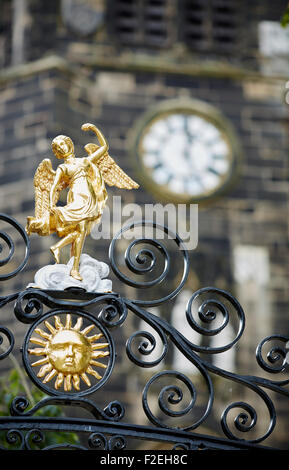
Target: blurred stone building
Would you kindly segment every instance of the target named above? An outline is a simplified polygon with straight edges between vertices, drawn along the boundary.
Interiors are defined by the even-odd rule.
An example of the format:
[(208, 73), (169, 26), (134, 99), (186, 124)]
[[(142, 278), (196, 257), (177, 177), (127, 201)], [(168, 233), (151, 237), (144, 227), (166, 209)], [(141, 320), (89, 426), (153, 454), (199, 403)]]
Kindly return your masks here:
[[(259, 374), (254, 354), (257, 344), (266, 336), (275, 333), (288, 334), (289, 281), (288, 216), (289, 167), (288, 162), (289, 133), (286, 88), (289, 72), (289, 32), (279, 25), (288, 0), (244, 0), (52, 0), (45, 2), (34, 0), (0, 0), (0, 211), (11, 215), (25, 226), (26, 216), (34, 214), (33, 174), (42, 158), (51, 157), (50, 142), (58, 134), (68, 134), (75, 142), (78, 154), (88, 138), (80, 129), (82, 122), (93, 122), (102, 130), (110, 145), (110, 153), (128, 174), (141, 183), (141, 190), (131, 192), (110, 189), (110, 195), (121, 195), (123, 203), (190, 202), (199, 203), (198, 246), (190, 252), (191, 270), (187, 287), (180, 298), (171, 303), (171, 322), (181, 330), (185, 328), (182, 313), (193, 290), (210, 285), (228, 290), (238, 298), (246, 313), (247, 327), (236, 355), (219, 356), (218, 365), (246, 374)], [(213, 171), (216, 183), (196, 193), (182, 186), (183, 199), (178, 197), (176, 186), (170, 191), (162, 190), (167, 182), (159, 178), (151, 164), (143, 165), (137, 157), (137, 137), (148, 130), (148, 114), (157, 120), (163, 116), (163, 103), (176, 115), (186, 114), (191, 105), (192, 115), (201, 116), (204, 122), (199, 134), (207, 132), (205, 122), (216, 123), (230, 149), (230, 171)], [(32, 255), (25, 271), (2, 286), (2, 293), (20, 290), (33, 280), (33, 274), (39, 267), (52, 262), (48, 250), (51, 240), (34, 236), (30, 238)], [(286, 446), (289, 420), (285, 402), (280, 401), (280, 419), (273, 444)], [(123, 382), (119, 391), (127, 402), (133, 402), (138, 389), (138, 378), (134, 375), (127, 383)], [(104, 260), (109, 240), (99, 243), (91, 239), (87, 245), (92, 254)], [(175, 368), (187, 370), (186, 363), (176, 355), (170, 357)], [(182, 164), (181, 150), (178, 146), (175, 153), (169, 156)], [(12, 314), (7, 313), (5, 325), (16, 328)], [(124, 287), (115, 281), (114, 290), (123, 292)], [(19, 329), (16, 334), (20, 342), (24, 332)], [(131, 289), (127, 288), (124, 295), (131, 295)]]

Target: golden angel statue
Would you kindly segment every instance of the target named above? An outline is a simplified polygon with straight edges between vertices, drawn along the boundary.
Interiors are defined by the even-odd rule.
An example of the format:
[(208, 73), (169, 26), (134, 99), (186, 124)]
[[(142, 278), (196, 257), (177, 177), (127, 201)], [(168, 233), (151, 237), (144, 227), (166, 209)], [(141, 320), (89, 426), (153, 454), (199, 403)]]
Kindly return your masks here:
[[(100, 222), (107, 198), (106, 183), (110, 186), (128, 189), (135, 189), (140, 186), (124, 172), (108, 154), (108, 144), (99, 129), (93, 124), (87, 123), (82, 125), (81, 129), (85, 131), (91, 131), (95, 133), (101, 146), (91, 143), (84, 146), (88, 156), (81, 158), (76, 158), (74, 151), (74, 144), (69, 137), (62, 135), (55, 137), (52, 142), (52, 150), (57, 159), (63, 159), (64, 163), (60, 164), (54, 172), (50, 159), (44, 159), (39, 165), (34, 176), (35, 198), (35, 217), (28, 217), (26, 230), (29, 235), (33, 232), (43, 236), (55, 233), (62, 239), (50, 248), (56, 262), (60, 263), (60, 250), (67, 245), (71, 244), (71, 254), (74, 258), (70, 276), (78, 280), (83, 281), (79, 271), (80, 258), (86, 236), (90, 233), (93, 225)], [(61, 191), (69, 187), (66, 205), (62, 207), (56, 205)]]

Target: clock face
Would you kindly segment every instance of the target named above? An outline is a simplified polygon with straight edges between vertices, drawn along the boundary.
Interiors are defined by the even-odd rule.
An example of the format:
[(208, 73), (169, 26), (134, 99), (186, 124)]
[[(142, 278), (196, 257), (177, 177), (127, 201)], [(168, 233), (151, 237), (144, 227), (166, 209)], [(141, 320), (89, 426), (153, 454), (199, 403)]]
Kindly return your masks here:
[(139, 135), (136, 147), (136, 152), (142, 168), (142, 178), (153, 191), (173, 201), (199, 201), (213, 196), (220, 192), (231, 180), (235, 164), (233, 149), (230, 140), (230, 136), (226, 132), (223, 125), (218, 125), (215, 119), (211, 119), (205, 115), (189, 109), (177, 110), (172, 109), (171, 111), (158, 114), (146, 123)]

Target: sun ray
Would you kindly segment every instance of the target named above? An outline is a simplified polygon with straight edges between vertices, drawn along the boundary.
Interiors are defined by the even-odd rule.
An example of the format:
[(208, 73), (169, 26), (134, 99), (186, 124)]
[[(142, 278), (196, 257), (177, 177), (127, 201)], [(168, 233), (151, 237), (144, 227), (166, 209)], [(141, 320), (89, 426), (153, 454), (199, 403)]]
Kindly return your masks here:
[(104, 357), (109, 355), (109, 352), (107, 351), (93, 351), (91, 357), (95, 359), (100, 357)]
[(53, 368), (52, 364), (48, 363), (50, 364), (47, 364), (43, 366), (42, 366), (37, 375), (37, 376), (41, 378), (43, 377), (53, 369)]
[(60, 374), (59, 372), (55, 382), (55, 388), (58, 389), (60, 388), (64, 380), (64, 374), (60, 372)]
[(35, 337), (31, 337), (30, 340), (33, 343), (41, 346), (45, 346), (43, 347), (47, 346), (48, 342), (47, 344), (47, 341), (45, 341), (39, 338)]
[(64, 326), (61, 321), (59, 317), (60, 316), (54, 316), (55, 322), (55, 327), (57, 330), (61, 330), (65, 327)]
[(89, 365), (87, 368), (86, 372), (90, 374), (91, 375), (93, 375), (97, 380), (98, 378), (98, 380), (102, 378), (102, 376)]
[(45, 339), (49, 340), (53, 337), (41, 329), (40, 328), (36, 328), (35, 331), (38, 334)]
[(89, 379), (86, 374), (87, 373), (83, 373), (80, 375), (83, 380), (86, 384), (86, 385), (90, 387), (91, 385), (91, 383)]
[(28, 352), (33, 355), (43, 356), (47, 354), (47, 353), (46, 349), (38, 348), (34, 348), (36, 349), (28, 349)]
[(89, 342), (93, 342), (96, 341), (102, 337), (103, 337), (103, 334), (101, 333), (88, 337), (87, 335), (86, 337)]
[(88, 326), (87, 327), (79, 333), (83, 334), (82, 335), (86, 336), (94, 327), (94, 325), (92, 324)]
[(92, 360), (90, 360), (90, 364), (95, 366), (103, 368), (107, 368), (107, 365), (104, 364), (100, 362)]
[(78, 331), (81, 329), (83, 322), (83, 318), (81, 317), (80, 316), (77, 320), (77, 321), (74, 327), (73, 326), (73, 330)]
[(80, 389), (80, 380), (79, 375), (75, 374), (74, 374), (72, 379), (73, 381), (73, 385), (75, 389), (79, 391)]
[(70, 331), (72, 323), (71, 315), (69, 314), (66, 315), (66, 320), (65, 329), (69, 329)]
[(65, 376), (64, 383), (64, 391), (71, 391), (72, 386), (71, 383), (71, 377), (72, 377), (70, 373), (69, 375)]
[(45, 364), (50, 361), (49, 360), (49, 359), (46, 355), (46, 357), (37, 361), (33, 363), (31, 363), (31, 366), (34, 367)]
[(44, 379), (43, 382), (44, 384), (48, 382), (54, 377), (55, 377), (56, 374), (57, 376), (57, 370), (53, 369)]
[(110, 346), (109, 345), (108, 343), (99, 343), (97, 344), (92, 344), (91, 347), (93, 350), (100, 349)]
[(48, 330), (54, 335), (58, 332), (57, 331), (48, 321), (45, 321), (44, 323)]

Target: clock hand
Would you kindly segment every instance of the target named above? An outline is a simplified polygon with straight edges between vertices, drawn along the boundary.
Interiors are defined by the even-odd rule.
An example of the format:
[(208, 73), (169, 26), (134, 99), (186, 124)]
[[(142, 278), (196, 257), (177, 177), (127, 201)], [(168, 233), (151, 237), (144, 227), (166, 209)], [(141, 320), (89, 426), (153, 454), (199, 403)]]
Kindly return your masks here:
[(192, 134), (188, 126), (188, 117), (185, 117), (184, 122), (184, 130), (187, 137), (187, 139), (189, 144), (193, 144), (194, 140), (199, 137), (194, 134)]
[(209, 171), (217, 176), (220, 176), (220, 173), (215, 169), (209, 166), (207, 168), (208, 172)]

